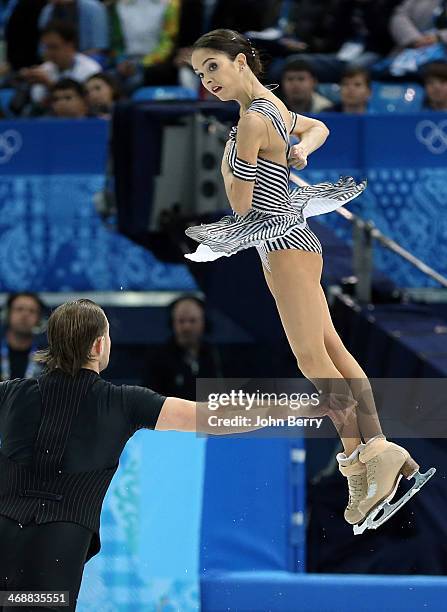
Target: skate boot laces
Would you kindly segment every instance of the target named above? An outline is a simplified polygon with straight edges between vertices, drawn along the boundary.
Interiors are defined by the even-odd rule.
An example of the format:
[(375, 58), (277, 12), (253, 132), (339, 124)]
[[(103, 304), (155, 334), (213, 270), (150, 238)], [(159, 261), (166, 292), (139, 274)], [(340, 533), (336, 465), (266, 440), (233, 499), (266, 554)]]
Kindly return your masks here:
[(358, 475), (353, 475), (348, 478), (348, 488), (349, 496), (348, 505), (348, 509), (352, 509), (358, 506), (359, 502), (365, 497), (364, 477), (363, 473)]
[(366, 498), (373, 498), (377, 491), (376, 471), (379, 461), (379, 457), (377, 456), (369, 460), (366, 465), (367, 469), (367, 486), (368, 486)]

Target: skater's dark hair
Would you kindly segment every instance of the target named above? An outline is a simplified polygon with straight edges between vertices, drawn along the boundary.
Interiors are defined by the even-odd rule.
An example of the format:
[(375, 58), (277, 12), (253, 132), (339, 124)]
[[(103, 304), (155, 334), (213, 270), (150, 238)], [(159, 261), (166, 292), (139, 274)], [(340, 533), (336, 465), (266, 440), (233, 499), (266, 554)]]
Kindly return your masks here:
[(224, 53), (233, 61), (239, 53), (243, 53), (246, 57), (248, 66), (257, 77), (261, 76), (263, 71), (263, 67), (259, 52), (246, 37), (236, 31), (227, 29), (216, 29), (201, 36), (193, 45), (193, 50), (207, 48)]
[(47, 333), (48, 337), (48, 348), (37, 352), (34, 358), (37, 362), (44, 364), (47, 370), (53, 370), (58, 367), (65, 373), (75, 376), (79, 371), (90, 359), (90, 349), (97, 338), (105, 334), (107, 329), (107, 320), (104, 312), (100, 306), (88, 299), (80, 299), (75, 301), (65, 303), (59, 306), (51, 315), (48, 321)]

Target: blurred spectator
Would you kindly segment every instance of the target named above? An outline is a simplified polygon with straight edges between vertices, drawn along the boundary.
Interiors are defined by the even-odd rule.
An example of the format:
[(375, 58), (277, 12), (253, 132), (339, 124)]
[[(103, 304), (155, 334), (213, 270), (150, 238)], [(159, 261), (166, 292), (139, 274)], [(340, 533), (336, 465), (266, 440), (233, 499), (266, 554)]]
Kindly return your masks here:
[(434, 62), (424, 67), (423, 76), (426, 96), (423, 105), (424, 110), (442, 111), (447, 111), (447, 62)]
[(3, 337), (0, 342), (1, 346), (1, 381), (17, 378), (30, 378), (38, 375), (42, 368), (33, 361), (34, 354), (40, 347), (37, 339), (41, 331), (41, 327), (45, 306), (36, 293), (21, 292), (10, 295), (3, 311), (4, 319), (3, 323), (4, 331)]
[(289, 6), (283, 27), (283, 33), (286, 35), (279, 41), (282, 46), (283, 55), (288, 55), (300, 51), (304, 51), (308, 53), (324, 53), (330, 51), (335, 51), (334, 46), (329, 39), (326, 22), (328, 11), (330, 11), (333, 0), (293, 0), (288, 3)]
[[(208, 2), (204, 0), (204, 5), (209, 8), (205, 13), (204, 27), (205, 31), (220, 28), (227, 28), (244, 33), (253, 43), (262, 55), (263, 62), (266, 73), (270, 75), (270, 66), (275, 63), (276, 58), (285, 56), (290, 53), (303, 50), (307, 46), (301, 41), (296, 41), (288, 29), (284, 27), (286, 19), (286, 13), (290, 15), (291, 7), (296, 3), (292, 0), (220, 0)], [(274, 78), (278, 82), (282, 65), (280, 61)], [(313, 5), (323, 2), (328, 2), (328, 0), (314, 0)], [(303, 15), (300, 11), (300, 24)]]
[(191, 68), (190, 61), (192, 50), (192, 46), (195, 41), (203, 32), (203, 0), (182, 0), (180, 8), (179, 28), (176, 47), (173, 57), (173, 62), (178, 72), (178, 80), (179, 84), (196, 90), (199, 86), (199, 80)]
[(209, 326), (203, 301), (194, 296), (185, 295), (174, 301), (170, 307), (170, 323), (172, 336), (169, 342), (157, 349), (154, 358), (148, 360), (145, 375), (145, 385), (151, 388), (155, 388), (165, 395), (174, 396), (181, 392), (186, 399), (196, 400), (196, 378), (209, 378), (222, 377), (220, 361), (220, 355), (217, 348), (205, 341), (205, 335)]
[(282, 0), (216, 0), (214, 1), (204, 0), (205, 14), (204, 31), (220, 28), (227, 28), (243, 33), (248, 31), (252, 31), (260, 32), (275, 25), (278, 19), (282, 3)]
[(15, 5), (9, 4), (5, 24), (5, 30), (6, 56), (11, 70), (15, 72), (22, 68), (37, 64), (40, 58), (38, 52), (39, 34), (38, 21), (40, 13), (46, 2), (45, 0), (18, 0)]
[(178, 49), (184, 49), (189, 47), (205, 32), (219, 28), (228, 28), (242, 33), (252, 30), (259, 32), (276, 25), (283, 0), (182, 0), (181, 5), (180, 24), (178, 38)]
[(394, 9), (402, 0), (333, 0), (325, 17), (325, 29), (330, 38), (330, 44), (331, 50), (336, 50), (339, 58), (351, 64), (367, 67), (382, 57), (386, 56), (393, 48), (393, 40), (389, 31), (390, 19)]
[(294, 60), (286, 64), (283, 71), (281, 79), (281, 95), (284, 102), (289, 109), (297, 113), (317, 113), (325, 110), (332, 106), (332, 102), (320, 94), (316, 91), (317, 83), (315, 72), (310, 64), (301, 60)]
[(118, 85), (116, 81), (111, 75), (104, 73), (99, 73), (93, 75), (86, 80), (85, 87), (87, 100), (90, 115), (105, 118), (110, 118), (112, 113), (114, 103), (122, 96)]
[(179, 25), (180, 11), (180, 0), (161, 0), (157, 2), (150, 0), (110, 0), (108, 4), (111, 29), (111, 45), (112, 53), (117, 65), (116, 70), (124, 88), (128, 93), (143, 85), (158, 85), (177, 84), (177, 70), (173, 62), (173, 58)]
[(63, 118), (77, 119), (86, 117), (88, 108), (83, 85), (73, 79), (67, 78), (63, 78), (51, 87), (51, 112), (54, 117)]
[[(218, 28), (227, 28), (242, 32), (249, 30), (256, 30), (249, 35), (257, 45), (257, 34), (263, 35), (262, 30), (275, 26), (277, 22), (282, 0), (181, 0), (180, 22), (176, 48), (174, 56), (174, 63), (179, 72), (179, 81), (183, 86), (195, 89), (199, 84), (199, 80), (193, 72), (190, 65), (190, 59), (193, 42), (205, 32)], [(270, 51), (270, 33), (267, 40), (262, 39), (261, 47)], [(203, 97), (207, 97), (205, 91)]]
[[(322, 82), (339, 82), (345, 68), (352, 65), (366, 67), (370, 67), (382, 57), (388, 54), (392, 48), (393, 42), (388, 32), (389, 19), (399, 0), (330, 0), (330, 2), (317, 2), (317, 6), (308, 8), (309, 14), (314, 11), (314, 19), (306, 34), (306, 38), (301, 42), (306, 42), (306, 52), (297, 56), (293, 55), (288, 59), (300, 58), (313, 64), (318, 79)], [(299, 6), (313, 3), (297, 1), (293, 5), (296, 11), (294, 35), (300, 37), (300, 31), (306, 31), (299, 25), (300, 19)], [(320, 6), (320, 13), (316, 10)], [(279, 67), (276, 63), (275, 70)], [(276, 74), (272, 74), (273, 80)]]
[(39, 27), (43, 28), (50, 22), (56, 20), (63, 21), (71, 24), (78, 32), (79, 36), (78, 47), (81, 52), (87, 55), (100, 56), (109, 50), (109, 35), (107, 13), (105, 6), (98, 0), (50, 0), (41, 13), (39, 20)]
[(390, 78), (403, 77), (407, 79), (418, 79), (421, 75), (421, 68), (428, 63), (439, 60), (447, 60), (447, 54), (445, 45), (447, 41), (447, 2), (443, 0), (405, 0), (395, 10), (390, 21), (390, 31), (394, 39), (395, 46), (391, 54), (385, 59), (374, 66), (373, 78), (382, 80)]
[(371, 77), (369, 71), (360, 67), (352, 67), (346, 69), (340, 82), (340, 86), (341, 102), (335, 105), (329, 110), (337, 112), (361, 114), (367, 112), (369, 100), (371, 96)]
[(191, 48), (193, 44), (204, 32), (204, 0), (182, 0), (180, 6), (179, 25), (179, 29), (177, 37), (177, 48)]
[(101, 71), (101, 66), (93, 59), (83, 54), (77, 52), (76, 32), (72, 25), (64, 22), (52, 22), (45, 27), (41, 34), (41, 43), (44, 56), (46, 61), (40, 65), (22, 69), (19, 74), (24, 81), (31, 85), (31, 99), (34, 104), (44, 104), (47, 96), (49, 87), (63, 77), (70, 78), (82, 83), (90, 76)]
[(443, 0), (405, 0), (395, 9), (390, 22), (390, 30), (395, 42), (400, 49), (409, 47), (418, 48), (429, 46), (438, 42), (442, 42), (447, 45), (447, 3)]

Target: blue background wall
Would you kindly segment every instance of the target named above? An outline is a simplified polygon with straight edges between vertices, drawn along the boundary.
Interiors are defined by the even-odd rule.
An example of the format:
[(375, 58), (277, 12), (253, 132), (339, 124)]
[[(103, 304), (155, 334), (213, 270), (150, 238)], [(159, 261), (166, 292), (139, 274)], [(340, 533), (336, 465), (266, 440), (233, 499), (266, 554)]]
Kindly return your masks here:
[[(368, 187), (362, 196), (348, 205), (348, 209), (367, 219), (371, 219), (381, 231), (442, 274), (447, 275), (447, 136), (444, 113), (427, 113), (403, 115), (359, 116), (340, 116), (328, 113), (317, 115), (327, 124), (331, 131), (330, 137), (322, 148), (310, 156), (308, 168), (299, 175), (309, 182), (336, 181), (340, 174), (352, 175), (359, 179), (368, 178)], [(401, 286), (428, 286), (436, 284), (394, 254), (376, 244), (375, 249), (375, 264)], [(337, 214), (318, 216), (318, 221), (335, 228), (339, 236), (351, 242), (351, 226)]]
[[(2, 122), (0, 136), (0, 290), (63, 290), (190, 289), (196, 286), (186, 266), (161, 263), (149, 252), (103, 226), (94, 208), (93, 197), (103, 188), (108, 126), (106, 122), (94, 119), (86, 121), (28, 121)], [(380, 229), (443, 274), (447, 274), (447, 144), (441, 112), (405, 115), (359, 116), (319, 115), (331, 128), (331, 134), (325, 146), (310, 157), (308, 168), (300, 174), (309, 182), (336, 181), (341, 174), (351, 174), (358, 178), (368, 178), (369, 185), (364, 195), (348, 205), (351, 210), (373, 220)], [(378, 247), (375, 255), (377, 265), (397, 283), (406, 287), (432, 284), (417, 271), (394, 255)], [(317, 218), (336, 229), (339, 235), (350, 241), (351, 227), (335, 213)], [(151, 141), (148, 133), (144, 140)]]
[(93, 202), (93, 196), (103, 188), (106, 163), (108, 122), (93, 119), (81, 121), (50, 120), (2, 122), (0, 130), (0, 291), (23, 290), (43, 291), (126, 290), (190, 289), (196, 286), (185, 265), (162, 264), (149, 252), (105, 227), (96, 212)]
[(199, 567), (200, 533), (205, 454), (205, 440), (187, 433), (149, 431), (141, 430), (129, 441), (120, 459), (120, 467), (105, 498), (101, 520), (101, 552), (86, 564), (77, 609), (81, 612), (191, 612), (199, 610)]

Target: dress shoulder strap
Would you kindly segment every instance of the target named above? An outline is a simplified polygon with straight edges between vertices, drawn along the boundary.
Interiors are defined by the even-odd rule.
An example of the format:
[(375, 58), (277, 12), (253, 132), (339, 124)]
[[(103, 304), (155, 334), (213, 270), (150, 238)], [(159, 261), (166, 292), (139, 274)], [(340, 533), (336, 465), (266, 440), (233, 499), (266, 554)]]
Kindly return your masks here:
[(256, 98), (251, 104), (248, 109), (248, 112), (251, 111), (257, 112), (266, 116), (270, 119), (273, 125), (276, 130), (284, 140), (285, 142), (289, 143), (289, 136), (286, 125), (280, 111), (272, 101), (264, 98)]
[(290, 131), (290, 133), (292, 133), (296, 126), (298, 116), (295, 112), (291, 111), (289, 111), (292, 121)]

